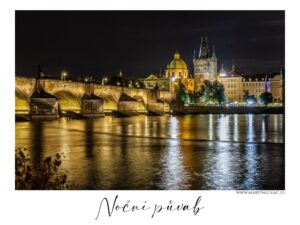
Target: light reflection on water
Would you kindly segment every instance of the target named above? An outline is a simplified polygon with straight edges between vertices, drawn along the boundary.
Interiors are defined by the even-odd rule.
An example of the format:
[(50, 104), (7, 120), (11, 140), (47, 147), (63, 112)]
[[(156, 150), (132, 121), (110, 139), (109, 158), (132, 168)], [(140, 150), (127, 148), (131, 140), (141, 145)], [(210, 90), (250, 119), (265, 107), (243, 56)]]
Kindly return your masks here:
[(67, 172), (71, 180), (76, 184), (78, 189), (202, 189), (206, 190), (251, 189), (284, 189), (284, 156), (283, 115), (197, 115), (175, 116), (166, 115), (159, 117), (149, 117), (143, 116), (128, 118), (119, 118), (107, 117), (91, 120), (75, 120), (67, 121), (63, 119), (50, 122), (16, 122), (16, 147), (27, 147), (31, 150), (34, 166), (38, 166), (42, 159), (57, 152), (64, 152), (66, 157), (61, 168)]

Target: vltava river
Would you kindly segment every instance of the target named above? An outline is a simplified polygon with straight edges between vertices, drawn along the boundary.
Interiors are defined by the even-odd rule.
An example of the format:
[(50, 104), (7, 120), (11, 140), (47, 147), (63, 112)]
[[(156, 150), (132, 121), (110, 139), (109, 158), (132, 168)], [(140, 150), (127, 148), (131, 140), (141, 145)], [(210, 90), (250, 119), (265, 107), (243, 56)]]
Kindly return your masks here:
[(142, 116), (127, 118), (121, 118), (107, 117), (90, 120), (67, 120), (63, 118), (56, 121), (46, 122), (16, 122), (16, 147), (26, 147), (31, 150), (33, 162), (36, 166), (47, 156), (63, 151), (66, 157), (63, 162), (61, 168), (68, 173), (70, 179), (78, 189), (201, 189), (205, 190), (256, 189), (277, 189), (281, 190), (285, 188), (285, 181), (284, 119), (283, 115), (193, 115), (177, 116), (165, 115), (160, 117), (152, 117)]

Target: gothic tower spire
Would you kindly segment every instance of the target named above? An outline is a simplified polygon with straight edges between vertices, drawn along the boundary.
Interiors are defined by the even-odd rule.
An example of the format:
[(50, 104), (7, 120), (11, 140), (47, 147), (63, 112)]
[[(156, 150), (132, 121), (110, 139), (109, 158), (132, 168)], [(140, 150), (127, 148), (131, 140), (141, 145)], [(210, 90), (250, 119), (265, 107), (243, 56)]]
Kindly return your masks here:
[(232, 71), (235, 71), (235, 62), (233, 57), (232, 64)]
[(213, 47), (212, 57), (216, 58), (215, 49), (214, 44)]
[(199, 57), (197, 58), (200, 58), (202, 54), (202, 47), (203, 41), (203, 37), (201, 36), (200, 48), (199, 53)]
[(204, 42), (201, 36), (201, 43), (200, 47), (199, 58), (207, 58), (209, 57), (209, 53), (208, 44), (207, 37), (206, 35)]

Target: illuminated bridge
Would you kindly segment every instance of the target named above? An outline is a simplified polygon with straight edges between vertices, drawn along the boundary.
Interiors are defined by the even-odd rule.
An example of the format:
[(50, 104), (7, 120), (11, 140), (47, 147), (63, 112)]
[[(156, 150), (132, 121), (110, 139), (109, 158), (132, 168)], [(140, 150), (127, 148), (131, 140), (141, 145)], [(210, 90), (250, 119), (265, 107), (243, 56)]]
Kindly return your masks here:
[[(52, 79), (45, 79), (44, 86), (44, 90), (49, 93), (57, 97), (59, 105), (61, 110), (64, 111), (70, 110), (76, 112), (80, 112), (81, 106), (81, 100), (85, 92), (85, 82), (64, 81)], [(36, 80), (35, 78), (31, 78), (16, 76), (15, 81), (15, 110), (16, 114), (25, 113), (29, 113), (30, 109), (30, 97), (34, 91), (34, 88)], [(96, 84), (94, 86), (94, 94), (104, 99), (104, 112), (110, 112), (118, 109), (118, 102), (120, 97), (122, 93), (122, 88), (117, 86), (112, 86)], [(146, 89), (124, 88), (124, 92), (131, 97), (135, 98), (139, 103), (139, 110), (142, 111), (146, 109), (148, 98), (150, 91)], [(175, 97), (174, 93), (166, 91), (160, 91), (160, 99), (167, 105), (171, 104), (170, 103)]]

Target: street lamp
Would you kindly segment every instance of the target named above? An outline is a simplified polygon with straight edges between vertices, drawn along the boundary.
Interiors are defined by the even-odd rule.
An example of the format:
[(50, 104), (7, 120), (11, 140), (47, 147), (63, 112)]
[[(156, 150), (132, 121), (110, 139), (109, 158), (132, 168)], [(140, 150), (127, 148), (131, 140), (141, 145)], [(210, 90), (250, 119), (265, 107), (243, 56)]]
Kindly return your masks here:
[(61, 76), (61, 80), (65, 81), (67, 76), (68, 75), (66, 71), (62, 71)]
[(105, 85), (107, 83), (108, 79), (109, 78), (105, 77), (102, 79), (102, 85)]

